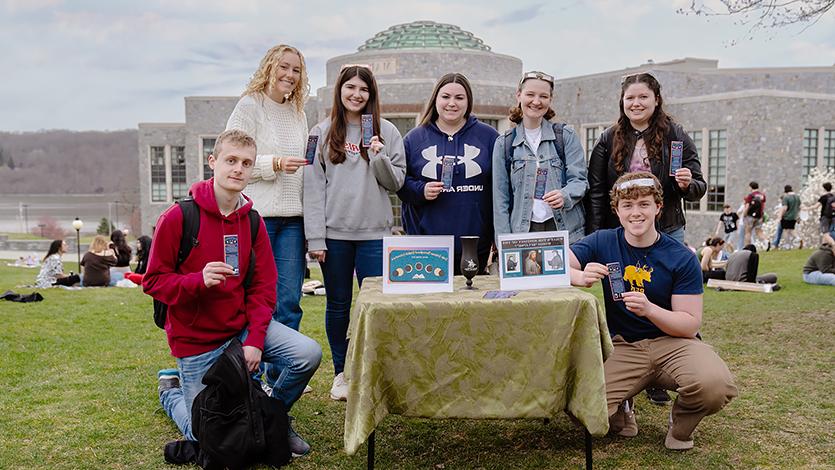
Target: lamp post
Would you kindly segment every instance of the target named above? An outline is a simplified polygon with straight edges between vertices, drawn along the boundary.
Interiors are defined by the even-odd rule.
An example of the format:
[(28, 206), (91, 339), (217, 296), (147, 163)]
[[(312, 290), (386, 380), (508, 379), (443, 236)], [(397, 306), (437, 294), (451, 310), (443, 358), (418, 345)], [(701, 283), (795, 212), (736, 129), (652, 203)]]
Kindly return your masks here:
[(73, 228), (77, 231), (77, 254), (78, 258), (77, 259), (80, 271), (80, 260), (81, 262), (80, 253), (80, 231), (83, 226), (83, 223), (77, 216), (72, 223)]

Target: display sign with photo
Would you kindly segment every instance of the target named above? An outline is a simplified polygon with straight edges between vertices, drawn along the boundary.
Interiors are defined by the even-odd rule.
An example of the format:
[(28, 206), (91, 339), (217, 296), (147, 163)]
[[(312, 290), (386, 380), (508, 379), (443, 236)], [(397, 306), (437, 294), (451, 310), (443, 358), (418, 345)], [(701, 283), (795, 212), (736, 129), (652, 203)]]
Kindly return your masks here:
[(383, 237), (383, 293), (416, 293), (453, 292), (453, 252), (454, 240), (452, 236), (399, 236), (395, 237)]
[(554, 231), (552, 232), (541, 232), (500, 235), (498, 238), (500, 267), (500, 285), (502, 290), (521, 289), (532, 289), (570, 286), (570, 274), (568, 264), (568, 231)]

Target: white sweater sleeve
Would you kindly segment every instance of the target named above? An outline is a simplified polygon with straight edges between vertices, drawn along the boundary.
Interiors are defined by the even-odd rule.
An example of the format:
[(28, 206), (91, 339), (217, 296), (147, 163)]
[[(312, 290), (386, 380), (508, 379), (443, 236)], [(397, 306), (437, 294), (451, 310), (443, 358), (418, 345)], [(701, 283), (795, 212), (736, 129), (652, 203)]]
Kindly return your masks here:
[[(257, 140), (258, 127), (257, 122), (265, 117), (259, 115), (258, 104), (250, 97), (243, 97), (237, 104), (229, 118), (226, 126), (226, 130), (235, 129), (242, 130)], [(276, 174), (273, 169), (273, 160), (274, 156), (271, 154), (257, 154), (256, 160), (252, 175), (249, 182), (252, 183), (261, 180), (270, 181), (276, 179)]]
[(317, 145), (317, 150), (313, 164), (306, 167), (304, 171), (303, 202), (304, 226), (306, 238), (308, 242), (308, 252), (326, 250), (326, 188), (327, 180), (325, 171), (327, 154), (323, 146), (324, 138), (321, 137), (322, 133), (318, 125), (310, 131), (310, 135), (320, 135)]

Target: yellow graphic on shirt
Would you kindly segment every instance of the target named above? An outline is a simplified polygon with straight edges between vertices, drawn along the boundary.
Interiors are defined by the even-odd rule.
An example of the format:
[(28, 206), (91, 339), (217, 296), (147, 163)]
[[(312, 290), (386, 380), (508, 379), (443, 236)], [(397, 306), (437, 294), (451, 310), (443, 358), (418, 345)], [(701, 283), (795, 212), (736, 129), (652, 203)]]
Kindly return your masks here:
[(645, 265), (641, 266), (626, 265), (623, 278), (630, 283), (631, 291), (640, 292), (644, 292), (644, 282), (651, 282), (651, 274), (654, 269)]

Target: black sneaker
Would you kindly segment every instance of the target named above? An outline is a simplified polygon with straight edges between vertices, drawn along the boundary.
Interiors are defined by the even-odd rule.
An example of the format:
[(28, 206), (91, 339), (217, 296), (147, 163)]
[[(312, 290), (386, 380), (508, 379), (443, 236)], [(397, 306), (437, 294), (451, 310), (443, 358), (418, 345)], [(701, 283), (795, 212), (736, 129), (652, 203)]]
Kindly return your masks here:
[(648, 398), (651, 403), (656, 405), (663, 406), (667, 404), (671, 401), (671, 397), (669, 395), (666, 390), (658, 388), (648, 387), (646, 391)]
[(303, 456), (309, 453), (311, 449), (310, 445), (294, 430), (292, 424), (295, 418), (288, 416), (289, 420), (288, 425), (288, 442), (292, 457), (295, 458)]

